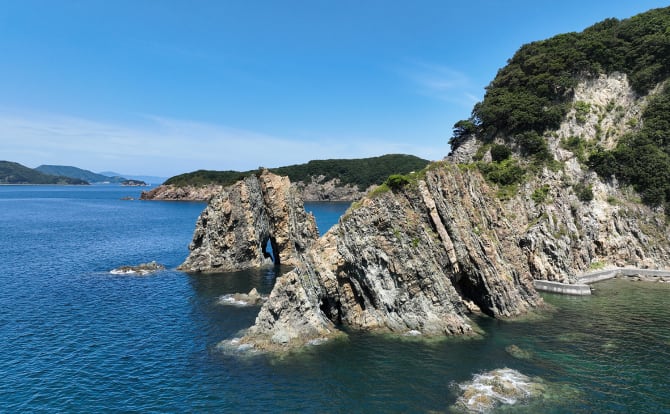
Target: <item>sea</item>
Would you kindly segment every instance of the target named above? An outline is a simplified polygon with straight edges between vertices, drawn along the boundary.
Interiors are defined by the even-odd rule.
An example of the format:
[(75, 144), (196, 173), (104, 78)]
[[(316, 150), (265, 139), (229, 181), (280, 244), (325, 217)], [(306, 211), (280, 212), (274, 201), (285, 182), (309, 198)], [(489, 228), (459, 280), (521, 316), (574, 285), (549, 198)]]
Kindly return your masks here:
[[(482, 330), (480, 337), (432, 339), (354, 332), (343, 338), (282, 356), (226, 353), (218, 343), (236, 337), (253, 323), (259, 306), (229, 306), (220, 298), (255, 288), (264, 295), (270, 292), (277, 277), (291, 269), (271, 266), (255, 270), (221, 274), (186, 274), (175, 269), (186, 257), (197, 217), (204, 207), (203, 203), (139, 201), (140, 187), (100, 186), (0, 186), (0, 413), (438, 413), (465, 412), (457, 403), (464, 384), (489, 370), (509, 368), (544, 384), (541, 396), (521, 398), (494, 406), (489, 412), (566, 413), (670, 413), (670, 284), (613, 280), (596, 284), (593, 297), (577, 297), (543, 294), (547, 308), (515, 321), (477, 318)], [(306, 209), (314, 213), (321, 234), (338, 221), (347, 203), (306, 203)], [(163, 264), (167, 270), (146, 276), (110, 274), (113, 268), (151, 261)]]

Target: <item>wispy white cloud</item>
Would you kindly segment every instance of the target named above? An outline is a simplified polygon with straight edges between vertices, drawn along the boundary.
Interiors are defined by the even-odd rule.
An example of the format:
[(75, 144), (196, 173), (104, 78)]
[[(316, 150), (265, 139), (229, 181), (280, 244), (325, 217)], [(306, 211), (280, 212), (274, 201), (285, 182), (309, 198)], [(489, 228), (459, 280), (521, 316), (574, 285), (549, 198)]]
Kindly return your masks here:
[(418, 61), (412, 61), (409, 66), (400, 72), (411, 81), (419, 94), (453, 104), (457, 104), (465, 107), (470, 108), (481, 99), (477, 95), (481, 92), (468, 75), (460, 71), (454, 69), (448, 66)]
[(10, 114), (0, 112), (0, 158), (19, 162), (32, 167), (42, 164), (72, 165), (95, 171), (111, 170), (128, 174), (148, 174), (168, 176), (198, 169), (225, 169), (244, 170), (264, 166), (271, 167), (306, 162), (312, 159), (365, 157), (394, 152), (410, 153), (438, 159), (442, 154), (433, 155), (434, 149), (407, 143), (395, 143), (372, 137), (338, 137), (322, 136), (311, 139), (294, 139), (221, 125), (155, 116), (142, 116), (132, 125), (97, 121), (72, 116), (49, 114)]

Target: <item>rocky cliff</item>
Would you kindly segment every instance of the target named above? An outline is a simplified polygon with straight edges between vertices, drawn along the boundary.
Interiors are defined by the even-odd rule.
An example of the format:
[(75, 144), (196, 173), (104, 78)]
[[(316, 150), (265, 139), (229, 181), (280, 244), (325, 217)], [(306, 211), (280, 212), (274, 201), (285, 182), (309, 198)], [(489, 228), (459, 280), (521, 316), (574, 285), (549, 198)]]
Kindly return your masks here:
[[(253, 325), (237, 344), (273, 351), (286, 349), (342, 334), (340, 328), (426, 335), (466, 335), (479, 331), (471, 314), (479, 312), (497, 318), (515, 317), (542, 303), (532, 285), (533, 279), (573, 282), (579, 273), (607, 266), (670, 267), (670, 236), (663, 209), (644, 206), (631, 188), (620, 186), (615, 179), (604, 180), (588, 169), (578, 149), (566, 144), (575, 136), (588, 145), (610, 146), (637, 124), (625, 119), (639, 119), (648, 98), (634, 95), (625, 76), (616, 74), (582, 82), (574, 92), (575, 105), (558, 130), (544, 133), (553, 162), (539, 165), (520, 157), (514, 160), (527, 169), (524, 181), (509, 191), (487, 181), (476, 159), (491, 163), (490, 142), (478, 141), (475, 136), (461, 144), (457, 151), (445, 160), (393, 183), (379, 187), (354, 205), (327, 234), (317, 240), (313, 219), (305, 214), (295, 188), (287, 180), (266, 172), (243, 180), (213, 199), (198, 221), (190, 255), (182, 269), (198, 271), (222, 271), (266, 264), (262, 248), (269, 239), (281, 262), (296, 268), (279, 279)], [(506, 142), (503, 136), (493, 142)]]
[(342, 185), (339, 179), (326, 180), (324, 176), (322, 175), (313, 178), (308, 182), (299, 181), (295, 183), (296, 187), (301, 191), (304, 201), (353, 201), (361, 199), (373, 186), (369, 189), (365, 191), (359, 190), (358, 186), (350, 184)]
[(296, 265), (300, 262), (299, 258), (319, 236), (313, 216), (305, 212), (299, 193), (291, 185), (287, 177), (281, 177), (264, 170), (258, 175), (252, 175), (229, 187), (224, 188), (218, 195), (211, 199), (208, 205), (198, 218), (192, 242), (189, 244), (190, 254), (179, 269), (194, 272), (219, 272), (239, 270), (273, 263), (277, 264)]
[[(631, 266), (645, 268), (662, 268), (670, 266), (670, 234), (663, 209), (646, 207), (632, 188), (622, 185), (615, 179), (603, 180), (585, 165), (584, 148), (612, 148), (624, 135), (641, 126), (641, 116), (650, 96), (637, 96), (630, 86), (626, 75), (616, 73), (581, 81), (575, 89), (571, 108), (557, 131), (545, 131), (544, 138), (556, 163), (544, 166), (536, 173), (529, 173), (514, 195), (501, 203), (503, 209), (519, 230), (519, 241), (527, 255), (528, 266), (534, 278), (572, 283), (576, 274), (606, 266)], [(491, 161), (490, 146), (473, 136), (448, 157), (451, 162), (471, 163), (480, 155), (485, 163)], [(581, 143), (579, 147), (569, 146), (570, 139)], [(496, 142), (503, 143), (507, 138), (499, 135)], [(651, 94), (657, 93), (658, 87)]]
[(506, 217), (492, 190), (475, 170), (463, 170), (447, 163), (438, 163), (401, 189), (378, 192), (352, 207), (339, 223), (309, 249), (295, 270), (279, 278), (268, 301), (261, 310), (254, 325), (242, 341), (263, 349), (284, 349), (338, 334), (337, 327), (342, 325), (356, 329), (432, 335), (470, 334), (478, 330), (470, 315), (475, 311), (495, 317), (517, 316), (542, 302), (532, 286), (532, 278), (514, 226)]
[(555, 162), (539, 166), (521, 158), (517, 161), (529, 169), (524, 180), (511, 195), (485, 180), (474, 158), (491, 159), (490, 145), (473, 138), (459, 147), (459, 151), (443, 163), (436, 163), (392, 191), (381, 188), (354, 205), (333, 229), (313, 245), (293, 271), (280, 278), (253, 326), (241, 341), (261, 349), (283, 349), (339, 334), (337, 327), (416, 334), (467, 334), (478, 330), (470, 315), (480, 311), (492, 317), (511, 317), (542, 303), (531, 285), (533, 278), (572, 282), (579, 273), (602, 267), (630, 266), (646, 268), (670, 267), (670, 236), (663, 209), (644, 206), (631, 188), (620, 186), (615, 179), (603, 180), (585, 166), (578, 150), (565, 144), (576, 134), (589, 145), (610, 146), (637, 123), (624, 120), (639, 118), (648, 98), (634, 95), (625, 76), (616, 74), (582, 82), (576, 88), (574, 102), (590, 108), (589, 114), (577, 116), (576, 104), (557, 131), (546, 131), (545, 138)]

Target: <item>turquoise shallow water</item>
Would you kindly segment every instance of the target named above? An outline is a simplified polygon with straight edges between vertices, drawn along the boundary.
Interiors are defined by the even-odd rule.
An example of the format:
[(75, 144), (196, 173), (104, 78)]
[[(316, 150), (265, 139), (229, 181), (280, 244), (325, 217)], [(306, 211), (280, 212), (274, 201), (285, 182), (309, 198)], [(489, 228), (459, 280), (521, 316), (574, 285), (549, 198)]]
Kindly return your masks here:
[[(352, 333), (347, 340), (332, 342), (280, 359), (261, 356), (246, 358), (224, 355), (216, 346), (219, 341), (233, 337), (252, 324), (258, 309), (219, 305), (220, 296), (256, 288), (267, 294), (283, 268), (213, 275), (189, 275), (173, 270), (185, 258), (195, 222), (204, 204), (122, 201), (121, 196), (138, 196), (139, 189), (116, 187), (26, 187), (2, 186), (0, 194), (0, 412), (449, 412), (457, 397), (456, 384), (472, 379), (473, 374), (507, 366), (550, 383), (543, 398), (514, 405), (513, 412), (634, 412), (649, 413), (670, 412), (670, 388), (668, 384), (670, 361), (670, 286), (613, 280), (598, 284), (594, 297), (543, 296), (555, 309), (528, 320), (512, 322), (480, 319), (485, 335), (479, 340), (450, 339), (430, 342), (387, 336)], [(112, 275), (107, 272), (117, 266), (154, 260), (167, 265), (168, 271), (146, 277)], [(347, 205), (306, 204), (315, 213), (321, 232), (335, 221)], [(510, 345), (515, 345), (523, 352), (509, 353)]]

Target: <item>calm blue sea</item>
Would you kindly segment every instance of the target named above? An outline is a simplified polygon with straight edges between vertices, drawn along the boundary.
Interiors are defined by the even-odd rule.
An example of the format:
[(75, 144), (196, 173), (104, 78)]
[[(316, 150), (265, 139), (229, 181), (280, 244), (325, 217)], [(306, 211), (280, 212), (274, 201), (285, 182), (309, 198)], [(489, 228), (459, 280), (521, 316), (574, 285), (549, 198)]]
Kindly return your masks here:
[[(586, 413), (670, 413), (670, 285), (613, 281), (597, 284), (597, 295), (587, 298), (544, 296), (554, 309), (523, 321), (509, 322), (481, 319), (485, 332), (483, 339), (426, 341), (353, 332), (347, 340), (332, 342), (281, 358), (263, 356), (243, 357), (226, 355), (215, 346), (252, 324), (258, 309), (219, 305), (221, 295), (249, 291), (253, 286), (268, 294), (282, 268), (212, 275), (189, 275), (173, 269), (185, 259), (196, 219), (205, 205), (198, 203), (124, 201), (123, 196), (139, 197), (140, 189), (111, 186), (71, 187), (45, 186), (0, 186), (0, 412), (241, 412), (250, 413), (449, 412), (457, 397), (457, 384), (481, 372), (506, 366), (550, 383), (543, 399), (515, 404), (513, 412)], [(169, 270), (145, 277), (110, 275), (111, 268), (153, 260), (163, 263)], [(322, 233), (337, 220), (347, 204), (308, 203)], [(523, 351), (522, 358), (507, 351), (513, 344)]]

